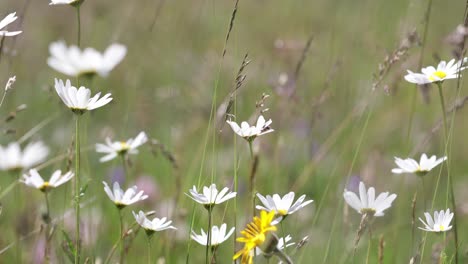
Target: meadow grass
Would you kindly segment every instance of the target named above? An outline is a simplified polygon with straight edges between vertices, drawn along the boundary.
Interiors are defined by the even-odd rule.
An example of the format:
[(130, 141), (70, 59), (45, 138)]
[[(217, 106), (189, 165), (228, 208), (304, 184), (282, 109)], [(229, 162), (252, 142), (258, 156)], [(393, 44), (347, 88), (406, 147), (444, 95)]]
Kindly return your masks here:
[[(0, 2), (0, 19), (15, 10), (20, 18), (7, 29), (23, 30), (21, 35), (1, 39), (0, 84), (16, 74), (16, 80), (1, 105), (2, 147), (16, 140), (23, 144), (42, 139), (50, 149), (48, 159), (37, 167), (46, 178), (58, 169), (76, 171), (76, 133), (80, 133), (81, 161), (79, 167), (81, 186), (87, 187), (81, 201), (80, 220), (81, 248), (80, 263), (118, 263), (121, 258), (128, 263), (230, 263), (234, 254), (243, 246), (235, 242), (244, 226), (252, 220), (252, 191), (268, 194), (295, 192), (297, 197), (303, 194), (314, 202), (291, 215), (277, 227), (276, 235), (280, 237), (290, 234), (295, 245), (284, 249), (294, 263), (467, 263), (468, 212), (465, 150), (465, 78), (444, 81), (439, 95), (437, 84), (420, 87), (405, 81), (406, 69), (419, 72), (421, 68), (454, 58), (457, 48), (446, 39), (466, 18), (466, 1), (379, 0), (371, 1), (201, 1), (197, 2), (153, 0), (127, 1), (85, 1), (78, 10), (69, 6), (49, 6), (47, 1), (6, 1)], [(74, 196), (80, 189), (69, 183), (48, 193), (49, 209), (42, 193), (15, 181), (17, 177), (3, 171), (0, 180), (0, 263), (45, 263), (44, 248), (48, 247), (50, 263), (71, 263), (66, 251), (76, 246)], [(47, 66), (49, 44), (62, 38), (67, 43), (102, 51), (115, 41), (128, 47), (126, 57), (107, 77), (95, 76), (91, 79), (68, 77)], [(54, 78), (67, 79), (91, 89), (92, 93), (112, 93), (113, 101), (108, 105), (80, 116), (80, 132), (75, 132), (75, 117), (62, 103), (54, 90)], [(368, 225), (343, 199), (344, 189), (355, 191), (360, 180), (376, 188), (377, 193), (387, 191), (399, 195), (383, 217), (377, 217)], [(149, 138), (136, 155), (101, 163), (94, 147), (108, 137), (116, 141), (134, 137), (143, 130)], [(447, 161), (424, 176), (424, 180), (409, 174), (393, 174), (394, 157), (419, 159), (422, 153), (448, 157)], [(418, 230), (423, 213), (453, 208), (452, 197), (456, 199), (457, 244), (454, 229), (441, 235)], [(149, 198), (118, 211), (104, 192), (102, 182), (120, 181), (124, 190), (136, 184)], [(211, 212), (189, 198), (189, 189), (196, 185), (197, 189), (213, 184), (237, 192), (236, 198), (215, 206)], [(260, 113), (272, 121), (273, 132), (256, 138), (251, 145), (232, 131), (226, 120), (256, 122)], [(189, 235), (223, 223), (236, 228), (233, 235), (213, 251), (193, 241)], [(140, 211), (155, 211), (154, 217), (167, 217), (177, 229), (156, 232), (149, 241), (131, 213)], [(268, 263), (268, 259), (258, 256), (254, 263)], [(50, 226), (43, 221), (46, 212), (50, 212)], [(445, 115), (442, 111), (439, 96), (443, 94)], [(48, 244), (44, 230), (52, 234)]]

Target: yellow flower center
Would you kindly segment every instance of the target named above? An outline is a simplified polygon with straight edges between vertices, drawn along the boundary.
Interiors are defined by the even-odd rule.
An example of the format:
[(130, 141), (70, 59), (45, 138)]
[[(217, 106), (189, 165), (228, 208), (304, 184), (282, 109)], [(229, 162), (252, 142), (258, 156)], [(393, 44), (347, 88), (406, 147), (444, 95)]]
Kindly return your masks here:
[(445, 72), (441, 71), (437, 71), (433, 73), (429, 78), (429, 80), (434, 81), (440, 80), (444, 79), (447, 75)]
[(363, 208), (360, 210), (362, 214), (367, 214), (371, 216), (373, 216), (376, 212), (377, 211), (373, 208)]
[(443, 225), (439, 225), (439, 230), (441, 231), (445, 231), (445, 229)]
[(282, 216), (288, 215), (286, 214), (288, 213), (287, 210), (281, 209), (279, 210), (277, 210), (277, 214), (281, 215)]
[(43, 185), (38, 189), (44, 192), (46, 191), (51, 187), (49, 182), (47, 181), (43, 183)]
[(120, 209), (124, 209), (122, 208), (126, 207), (126, 204), (123, 204), (123, 203), (119, 201), (116, 201), (114, 202), (117, 208)]
[(122, 150), (126, 150), (130, 148), (130, 147), (127, 143), (127, 142), (122, 141), (121, 143), (120, 141), (120, 146)]

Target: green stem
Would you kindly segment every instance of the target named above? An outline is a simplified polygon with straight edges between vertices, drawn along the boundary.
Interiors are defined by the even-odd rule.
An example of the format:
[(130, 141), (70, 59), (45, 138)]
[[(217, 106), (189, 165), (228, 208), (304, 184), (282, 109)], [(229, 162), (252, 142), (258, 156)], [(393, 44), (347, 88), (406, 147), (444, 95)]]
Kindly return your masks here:
[(50, 243), (49, 232), (50, 234), (50, 218), (51, 220), (50, 213), (50, 209), (48, 195), (47, 191), (45, 191), (44, 194), (46, 205), (46, 215), (44, 220), (45, 220), (46, 227), (45, 232), (45, 244), (44, 255), (45, 263), (50, 263), (49, 249)]
[(438, 88), (440, 100), (442, 111), (443, 116), (444, 134), (444, 140), (446, 143), (448, 134), (448, 129), (446, 117), (445, 105), (441, 82), (437, 82)]
[(124, 154), (120, 154), (121, 157), (124, 170), (124, 179), (127, 180), (128, 180), (130, 176), (129, 173), (128, 165), (126, 159), (126, 155)]
[(252, 202), (251, 207), (252, 205), (252, 217), (256, 216), (255, 215), (255, 181), (254, 174), (255, 158), (253, 152), (253, 148), (252, 144), (253, 140), (249, 140), (248, 142), (249, 144), (250, 156), (251, 154), (252, 174), (250, 180), (250, 195)]
[(280, 223), (282, 235), (283, 243), (283, 250), (286, 251), (286, 241), (285, 230), (283, 226), (283, 224), (284, 216)]
[(369, 235), (369, 242), (367, 250), (366, 260), (366, 264), (370, 263), (369, 262), (370, 256), (370, 251), (371, 247), (372, 237), (370, 229), (370, 226), (368, 231)]
[[(20, 238), (21, 237), (21, 233), (19, 231), (18, 227), (16, 226), (15, 230), (16, 250), (15, 254), (16, 260), (19, 264), (22, 260), (22, 242)], [(22, 200), (20, 194), (20, 186), (21, 185), (18, 184), (14, 185), (14, 195), (15, 203), (20, 210), (20, 212), (22, 211), (23, 207)], [(21, 171), (19, 171), (19, 177), (15, 174), (13, 174), (15, 183), (20, 181), (18, 180), (21, 176)]]
[(150, 264), (151, 262), (151, 236), (147, 235), (147, 263)]
[(49, 223), (49, 219), (51, 219), (50, 214), (50, 208), (48, 196), (47, 190), (46, 192), (44, 192), (46, 204), (46, 215), (47, 223)]
[[(80, 9), (80, 5), (78, 5), (76, 6), (77, 24), (77, 45), (79, 49), (81, 46), (81, 20)], [(77, 87), (80, 87), (80, 77), (78, 74), (76, 77), (77, 85)]]
[[(277, 249), (276, 248), (274, 254), (282, 261), (287, 264), (293, 264), (292, 260), (289, 257), (289, 256), (282, 251)], [(269, 264), (269, 257), (268, 259), (267, 258)]]
[(421, 178), (422, 184), (422, 195), (424, 207), (424, 211), (428, 210), (427, 209), (426, 200), (426, 193), (424, 181), (424, 176), (419, 177)]
[(252, 159), (254, 158), (253, 152), (252, 141), (254, 140), (250, 140), (248, 141), (249, 145), (250, 154)]
[(80, 174), (79, 176), (80, 170), (80, 140), (79, 136), (80, 124), (80, 118), (79, 114), (76, 114), (75, 139), (75, 178), (74, 176), (75, 182), (75, 203), (76, 225), (75, 229), (76, 245), (75, 259), (74, 263), (76, 264), (80, 263)]
[(207, 241), (205, 253), (205, 259), (206, 264), (209, 264), (209, 250), (211, 243), (211, 229), (212, 213), (212, 209), (211, 207), (207, 209), (208, 211), (208, 224), (207, 237)]
[[(448, 186), (450, 190), (450, 196), (454, 214), (453, 223), (454, 236), (455, 252), (455, 263), (458, 263), (458, 235), (457, 222), (456, 217), (457, 219), (456, 210), (457, 212), (456, 206), (454, 190), (453, 186), (453, 182), (450, 171), (449, 164), (447, 161), (448, 177)], [(441, 106), (442, 110), (444, 127), (444, 148), (445, 156), (447, 156), (448, 134), (448, 130), (445, 106), (442, 87), (442, 83), (441, 82), (437, 82), (438, 87)]]
[(122, 209), (118, 208), (119, 212), (120, 228), (120, 262), (118, 263), (123, 264), (124, 262), (124, 255), (125, 245), (124, 240), (125, 242), (124, 236), (123, 219)]
[(77, 44), (79, 48), (81, 45), (81, 20), (80, 11), (80, 7), (79, 4), (76, 8), (77, 14), (77, 28), (78, 26), (77, 33)]
[(216, 264), (217, 262), (217, 246), (213, 246), (209, 248), (211, 248), (211, 252), (212, 256), (211, 259), (210, 264)]

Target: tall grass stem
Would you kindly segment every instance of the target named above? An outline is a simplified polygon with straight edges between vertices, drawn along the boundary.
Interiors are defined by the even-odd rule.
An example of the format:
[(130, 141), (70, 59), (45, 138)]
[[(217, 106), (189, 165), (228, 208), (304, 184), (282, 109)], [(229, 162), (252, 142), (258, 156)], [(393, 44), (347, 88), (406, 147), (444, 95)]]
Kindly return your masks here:
[(75, 182), (75, 213), (76, 217), (75, 230), (76, 245), (75, 260), (74, 259), (75, 264), (80, 263), (80, 139), (79, 135), (80, 127), (80, 115), (76, 113), (75, 118), (76, 123), (75, 124), (75, 178), (74, 176)]
[[(449, 172), (448, 173), (448, 186), (450, 190), (450, 194), (452, 206), (454, 214), (453, 223), (454, 238), (455, 252), (455, 263), (458, 264), (458, 235), (456, 206), (454, 190), (453, 185), (453, 181), (450, 172), (450, 168), (447, 168)], [(448, 128), (447, 124), (446, 111), (444, 99), (442, 87), (442, 82), (437, 82), (440, 100), (442, 110), (444, 130), (444, 148), (445, 156), (447, 156), (448, 136)], [(449, 167), (450, 162), (447, 162), (447, 167)]]

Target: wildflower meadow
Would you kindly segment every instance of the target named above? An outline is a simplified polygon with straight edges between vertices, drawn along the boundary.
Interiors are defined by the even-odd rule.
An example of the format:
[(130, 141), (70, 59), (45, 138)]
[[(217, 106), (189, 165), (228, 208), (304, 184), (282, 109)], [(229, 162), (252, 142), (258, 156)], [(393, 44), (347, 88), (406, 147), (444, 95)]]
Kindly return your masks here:
[(399, 0), (391, 1), (289, 0), (171, 1), (161, 0), (115, 1), (83, 0), (3, 0), (0, 9), (0, 263), (72, 263), (76, 264), (143, 263), (171, 264), (186, 263), (284, 263), (468, 264), (468, 168), (466, 147), (468, 86), (464, 77), (468, 70), (468, 2), (460, 0)]

